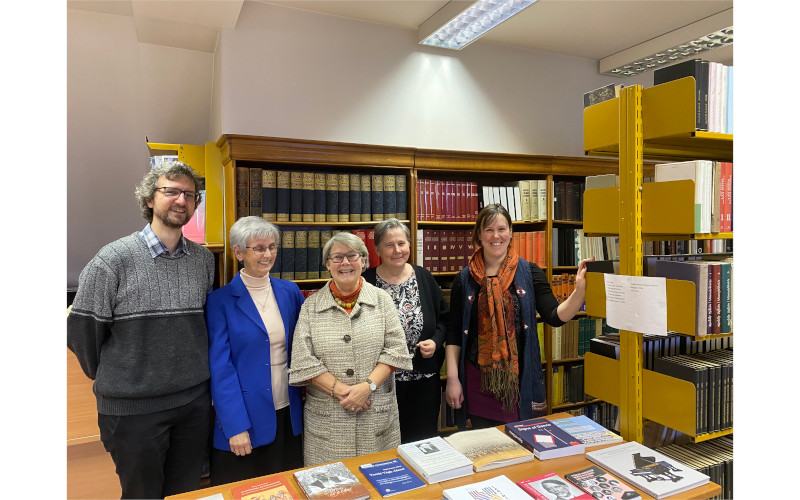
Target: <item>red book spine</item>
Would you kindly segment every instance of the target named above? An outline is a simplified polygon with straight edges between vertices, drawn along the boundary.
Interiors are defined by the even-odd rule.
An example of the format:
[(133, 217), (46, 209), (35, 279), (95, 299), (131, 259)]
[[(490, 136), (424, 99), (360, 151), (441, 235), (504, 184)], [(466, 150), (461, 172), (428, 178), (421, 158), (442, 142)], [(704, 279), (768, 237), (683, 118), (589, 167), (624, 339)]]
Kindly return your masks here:
[(732, 232), (732, 192), (733, 194), (732, 185), (732, 172), (733, 164), (729, 162), (722, 162), (721, 166), (722, 170), (722, 178), (724, 178), (724, 210), (721, 212), (724, 218), (724, 227), (723, 232)]
[(421, 202), (422, 198), (421, 194), (424, 180), (418, 179), (416, 183), (416, 194), (415, 192), (416, 200), (416, 205), (417, 221), (421, 221), (425, 220), (424, 217), (424, 208)]
[(432, 236), (433, 230), (425, 229), (423, 232), (423, 246), (424, 258), (423, 267), (432, 272), (433, 250), (433, 238)]
[(440, 197), (441, 191), (441, 181), (437, 180), (432, 180), (433, 186), (431, 204), (434, 216), (432, 220), (438, 221), (442, 221), (442, 214)]
[(470, 185), (471, 194), (470, 192), (472, 218), (468, 222), (474, 222), (477, 218), (479, 210), (479, 205), (478, 188), (477, 183), (471, 182)]
[(455, 221), (454, 196), (454, 181), (444, 181), (445, 188), (444, 193), (445, 208), (444, 221), (451, 222)]

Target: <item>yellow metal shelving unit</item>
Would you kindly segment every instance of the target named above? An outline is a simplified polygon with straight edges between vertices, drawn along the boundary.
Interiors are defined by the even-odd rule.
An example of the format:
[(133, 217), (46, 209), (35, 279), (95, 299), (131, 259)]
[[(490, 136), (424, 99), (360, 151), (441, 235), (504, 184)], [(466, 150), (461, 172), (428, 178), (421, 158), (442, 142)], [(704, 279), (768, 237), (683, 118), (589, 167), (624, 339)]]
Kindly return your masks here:
[[(642, 276), (643, 241), (671, 239), (730, 239), (733, 233), (698, 234), (694, 232), (694, 181), (682, 181), (642, 184), (643, 158), (661, 161), (681, 161), (699, 158), (732, 162), (734, 138), (729, 134), (708, 133), (695, 130), (695, 80), (690, 77), (645, 89), (640, 86), (623, 88), (620, 97), (584, 109), (584, 148), (587, 155), (619, 157), (619, 187), (586, 190), (584, 201), (584, 230), (587, 236), (620, 235), (620, 274)], [(588, 353), (585, 357), (585, 383), (586, 393), (620, 407), (620, 429), (625, 440), (643, 441), (643, 419), (652, 420), (691, 436), (698, 442), (731, 433), (731, 430), (697, 436), (695, 427), (696, 387), (691, 383), (644, 369), (642, 363), (642, 334), (634, 332), (620, 331), (620, 361)], [(667, 329), (703, 340), (731, 335), (696, 336), (695, 284), (687, 281), (667, 280)], [(606, 317), (603, 274), (587, 273), (586, 309), (589, 316)]]

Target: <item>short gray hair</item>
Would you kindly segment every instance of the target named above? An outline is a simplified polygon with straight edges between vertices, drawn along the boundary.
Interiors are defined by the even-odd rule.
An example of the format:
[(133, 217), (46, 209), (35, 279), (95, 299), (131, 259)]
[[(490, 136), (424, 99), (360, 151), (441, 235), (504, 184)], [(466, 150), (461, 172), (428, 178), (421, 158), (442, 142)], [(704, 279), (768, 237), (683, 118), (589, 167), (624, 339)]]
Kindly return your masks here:
[(390, 218), (376, 224), (374, 231), (374, 238), (375, 246), (377, 247), (383, 239), (386, 233), (391, 230), (401, 228), (404, 233), (409, 244), (411, 240), (409, 228), (399, 220), (396, 218)]
[(143, 218), (150, 222), (153, 220), (153, 209), (147, 205), (153, 200), (154, 195), (159, 178), (163, 176), (172, 181), (180, 177), (186, 177), (192, 179), (195, 186), (195, 190), (200, 196), (194, 207), (202, 202), (202, 191), (204, 187), (203, 179), (188, 165), (179, 161), (174, 161), (161, 164), (149, 170), (145, 175), (143, 179), (135, 189), (135, 193)]
[(274, 238), (276, 247), (280, 245), (280, 233), (277, 227), (262, 217), (254, 216), (246, 216), (238, 219), (231, 227), (229, 234), (229, 241), (231, 249), (235, 246), (244, 251), (248, 242), (252, 240)]
[(368, 255), (368, 251), (365, 244), (359, 237), (352, 233), (345, 231), (341, 231), (341, 232), (334, 234), (323, 247), (322, 256), (323, 263), (327, 262), (333, 245), (338, 243), (347, 246), (361, 254), (363, 260), (362, 269), (367, 269), (369, 265)]

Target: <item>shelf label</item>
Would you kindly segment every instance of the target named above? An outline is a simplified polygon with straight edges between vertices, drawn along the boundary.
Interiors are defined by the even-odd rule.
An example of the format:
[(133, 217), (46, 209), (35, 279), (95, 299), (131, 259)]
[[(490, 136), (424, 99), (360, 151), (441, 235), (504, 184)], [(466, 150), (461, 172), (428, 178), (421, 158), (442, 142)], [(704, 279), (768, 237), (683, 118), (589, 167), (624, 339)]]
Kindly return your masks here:
[(606, 297), (606, 314), (607, 322), (611, 327), (623, 330), (665, 336), (667, 335), (666, 292), (666, 279), (657, 277), (646, 277), (608, 274), (604, 274)]

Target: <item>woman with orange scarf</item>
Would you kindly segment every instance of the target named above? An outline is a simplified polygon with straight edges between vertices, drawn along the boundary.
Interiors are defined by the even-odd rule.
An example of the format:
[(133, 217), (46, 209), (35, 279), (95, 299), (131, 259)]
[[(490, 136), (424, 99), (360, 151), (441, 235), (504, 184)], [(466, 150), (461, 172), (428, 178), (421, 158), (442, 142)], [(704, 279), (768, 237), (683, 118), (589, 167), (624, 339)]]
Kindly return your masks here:
[(578, 268), (575, 291), (562, 304), (558, 303), (541, 268), (522, 259), (510, 245), (513, 234), (510, 215), (502, 205), (492, 204), (481, 209), (473, 230), (472, 243), (477, 249), (453, 283), (450, 308), (452, 321), (446, 340), (447, 377), (446, 402), (457, 411), (458, 428), (464, 428), (468, 415), (474, 428), (488, 427), (544, 415), (546, 408), (546, 397), (537, 330), (537, 310), (542, 321), (557, 327), (573, 318), (584, 302), (586, 261), (581, 261)]

